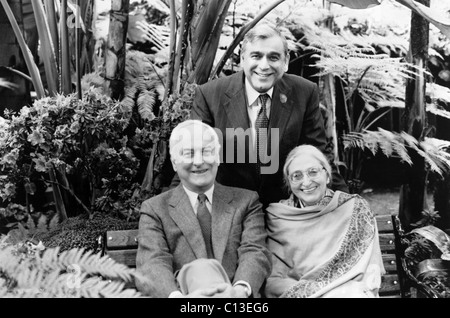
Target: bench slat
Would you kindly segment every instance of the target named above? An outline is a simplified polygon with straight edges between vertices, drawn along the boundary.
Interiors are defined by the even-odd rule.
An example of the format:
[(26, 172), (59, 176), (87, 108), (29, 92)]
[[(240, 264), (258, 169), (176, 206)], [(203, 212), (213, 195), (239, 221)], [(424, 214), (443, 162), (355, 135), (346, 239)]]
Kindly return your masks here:
[(396, 256), (393, 254), (384, 254), (382, 255), (384, 267), (387, 273), (396, 273), (397, 271), (397, 265)]
[(135, 268), (136, 266), (136, 259), (137, 249), (131, 249), (129, 250), (112, 250), (106, 251), (106, 255), (107, 255), (114, 260), (119, 263), (127, 265), (129, 267)]
[(378, 230), (379, 233), (384, 233), (386, 232), (391, 233), (393, 232), (393, 228), (392, 219), (391, 215), (377, 215), (376, 218)]
[(137, 241), (138, 229), (132, 230), (109, 231), (107, 231), (106, 236), (106, 250), (115, 249), (136, 249), (138, 244), (137, 245)]
[(381, 285), (379, 293), (381, 295), (388, 293), (400, 293), (400, 286), (399, 279), (397, 274), (386, 274), (382, 276)]
[(384, 253), (391, 253), (395, 252), (395, 237), (393, 233), (380, 233), (379, 236), (380, 248), (383, 254)]

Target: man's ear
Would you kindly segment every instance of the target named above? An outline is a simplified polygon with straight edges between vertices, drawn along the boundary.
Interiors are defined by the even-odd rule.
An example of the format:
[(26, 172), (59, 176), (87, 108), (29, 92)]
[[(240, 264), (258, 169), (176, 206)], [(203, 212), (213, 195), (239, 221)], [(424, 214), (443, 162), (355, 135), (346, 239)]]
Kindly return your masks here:
[(290, 55), (288, 54), (285, 59), (284, 72), (287, 72), (289, 67)]
[(177, 168), (176, 163), (174, 159), (171, 159), (172, 166), (175, 172), (177, 172)]

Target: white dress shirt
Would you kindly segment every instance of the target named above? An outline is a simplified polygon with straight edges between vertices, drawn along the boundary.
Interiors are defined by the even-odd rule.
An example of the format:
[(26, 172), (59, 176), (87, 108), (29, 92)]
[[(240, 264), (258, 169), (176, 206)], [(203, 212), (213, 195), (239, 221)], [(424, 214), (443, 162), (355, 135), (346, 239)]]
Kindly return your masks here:
[[(183, 185), (183, 187), (188, 197), (192, 207), (195, 214), (197, 214), (197, 208), (199, 204), (198, 199), (198, 193), (193, 192), (189, 190)], [(207, 198), (206, 202), (205, 202), (209, 212), (211, 213), (212, 207), (212, 200), (214, 188), (214, 184), (213, 183), (212, 187), (205, 192), (203, 193), (205, 194)]]

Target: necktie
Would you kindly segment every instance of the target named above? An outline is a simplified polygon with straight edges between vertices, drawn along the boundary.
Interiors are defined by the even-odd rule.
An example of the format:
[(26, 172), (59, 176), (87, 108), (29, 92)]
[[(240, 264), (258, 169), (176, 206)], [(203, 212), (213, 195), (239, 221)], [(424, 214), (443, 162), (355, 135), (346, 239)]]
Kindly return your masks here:
[(267, 116), (266, 109), (266, 105), (269, 95), (267, 94), (262, 94), (259, 96), (262, 107), (259, 112), (255, 123), (256, 135), (256, 140), (257, 162), (256, 166), (259, 173), (260, 172), (261, 162), (261, 158), (266, 155), (268, 127), (269, 120)]
[(197, 209), (197, 218), (199, 222), (205, 242), (207, 253), (208, 258), (214, 258), (213, 254), (211, 238), (211, 214), (206, 206), (206, 202), (207, 198), (205, 194), (199, 194), (198, 199), (199, 203)]

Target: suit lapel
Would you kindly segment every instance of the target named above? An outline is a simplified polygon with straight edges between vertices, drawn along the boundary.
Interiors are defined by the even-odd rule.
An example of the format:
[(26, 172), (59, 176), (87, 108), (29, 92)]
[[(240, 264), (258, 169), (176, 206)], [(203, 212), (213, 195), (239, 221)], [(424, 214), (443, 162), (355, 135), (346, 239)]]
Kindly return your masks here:
[(230, 192), (226, 190), (226, 188), (217, 183), (215, 183), (213, 198), (212, 215), (212, 239), (214, 254), (215, 258), (220, 262), (222, 261), (229, 236), (232, 222), (235, 210), (230, 204), (233, 198)]
[(185, 237), (197, 258), (206, 258), (207, 256), (205, 244), (200, 227), (187, 195), (184, 190), (181, 184), (174, 190), (174, 193), (169, 202), (169, 214), (180, 229)]
[[(279, 128), (279, 140), (282, 140), (288, 121), (289, 120), (294, 106), (293, 103), (293, 98), (289, 95), (289, 90), (286, 86), (283, 80), (280, 80), (274, 88), (274, 92), (273, 94), (270, 119), (269, 124), (269, 128)], [(271, 136), (269, 130), (269, 139)], [(278, 141), (276, 144), (279, 145)]]
[(241, 127), (245, 130), (249, 128), (250, 126), (247, 109), (247, 103), (243, 76), (244, 76), (242, 71), (235, 74), (231, 80), (231, 84), (225, 93), (225, 94), (229, 99), (224, 105), (225, 110), (230, 122), (232, 123), (232, 127)]

